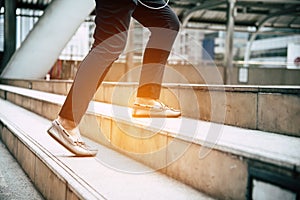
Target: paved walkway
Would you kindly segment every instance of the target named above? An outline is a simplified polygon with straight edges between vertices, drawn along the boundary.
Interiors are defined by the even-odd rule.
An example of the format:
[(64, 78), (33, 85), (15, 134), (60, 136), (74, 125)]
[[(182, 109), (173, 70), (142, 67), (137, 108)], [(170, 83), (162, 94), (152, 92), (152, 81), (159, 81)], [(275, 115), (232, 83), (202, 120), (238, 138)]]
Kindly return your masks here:
[(0, 139), (0, 199), (3, 200), (42, 200), (44, 199), (41, 195), (36, 189), (28, 177), (16, 161), (9, 152)]

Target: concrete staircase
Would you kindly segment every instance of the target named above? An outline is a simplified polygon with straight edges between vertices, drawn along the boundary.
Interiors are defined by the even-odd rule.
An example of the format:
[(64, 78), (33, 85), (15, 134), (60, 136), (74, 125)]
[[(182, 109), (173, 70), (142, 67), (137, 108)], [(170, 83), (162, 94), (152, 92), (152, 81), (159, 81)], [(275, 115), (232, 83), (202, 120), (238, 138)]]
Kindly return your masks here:
[(128, 106), (135, 95), (137, 83), (104, 83), (95, 96), (95, 101), (90, 104), (89, 109), (80, 126), (82, 132), (90, 144), (98, 148), (99, 152), (97, 158), (76, 158), (48, 136), (46, 132), (51, 120), (55, 118), (72, 82), (59, 81), (9, 80), (1, 80), (0, 91), (0, 104), (1, 138), (44, 196), (49, 199), (205, 199), (210, 197), (220, 199), (261, 199), (266, 194), (273, 199), (299, 199), (300, 183), (300, 129), (299, 125), (300, 101), (300, 87), (234, 87), (167, 84), (162, 91), (162, 100), (175, 107), (180, 107), (183, 112), (183, 117), (176, 119), (131, 119), (131, 110)]

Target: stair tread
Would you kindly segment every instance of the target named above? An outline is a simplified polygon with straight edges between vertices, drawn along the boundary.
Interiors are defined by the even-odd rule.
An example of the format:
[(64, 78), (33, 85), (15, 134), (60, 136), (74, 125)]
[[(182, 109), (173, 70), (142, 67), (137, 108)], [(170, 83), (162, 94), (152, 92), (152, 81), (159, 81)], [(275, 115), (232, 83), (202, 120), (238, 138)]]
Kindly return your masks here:
[[(29, 139), (35, 144), (34, 151), (38, 152), (40, 151), (44, 152), (56, 162), (68, 169), (67, 172), (81, 182), (87, 183), (88, 187), (94, 192), (97, 198), (102, 197), (105, 199), (165, 199), (169, 198), (174, 199), (211, 199), (211, 198), (192, 188), (163, 174), (154, 171), (148, 167), (137, 162), (103, 146), (95, 143), (85, 138), (90, 145), (99, 149), (97, 156), (93, 158), (82, 158), (76, 157), (52, 139), (46, 132), (50, 125), (50, 121), (29, 111), (4, 100), (0, 99), (0, 119), (8, 128), (18, 130), (21, 138)], [(63, 172), (57, 168), (57, 170), (61, 177), (66, 171)], [(50, 159), (48, 158), (41, 158), (44, 160)]]
[[(209, 122), (182, 117), (178, 118), (163, 119), (161, 118), (154, 119), (132, 118), (131, 115), (131, 108), (99, 102), (94, 102), (94, 101), (89, 104), (88, 112), (93, 114), (105, 116), (114, 118), (114, 120), (120, 120), (124, 122), (145, 128), (157, 130), (174, 137), (190, 142), (196, 143), (207, 147), (216, 149), (241, 156), (266, 162), (298, 171), (300, 171), (300, 138), (291, 136), (282, 135), (274, 133), (257, 130), (253, 130), (226, 125)], [(0, 85), (0, 90), (8, 91), (22, 95), (61, 105), (63, 103), (65, 96), (44, 92), (21, 88), (12, 86)], [(206, 149), (203, 149), (204, 154)]]

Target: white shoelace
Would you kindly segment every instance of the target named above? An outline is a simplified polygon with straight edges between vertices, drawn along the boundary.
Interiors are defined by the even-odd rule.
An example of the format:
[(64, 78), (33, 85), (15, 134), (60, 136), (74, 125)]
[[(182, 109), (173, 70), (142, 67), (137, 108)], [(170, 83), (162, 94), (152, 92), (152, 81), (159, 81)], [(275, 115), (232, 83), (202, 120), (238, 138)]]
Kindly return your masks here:
[(64, 133), (65, 134), (69, 137), (67, 138), (70, 138), (70, 140), (74, 141), (72, 142), (78, 145), (83, 145), (84, 147), (85, 143), (82, 139), (80, 135), (76, 134), (77, 136), (77, 138), (70, 134), (69, 131), (66, 130), (61, 124), (58, 120), (55, 120), (55, 122)]

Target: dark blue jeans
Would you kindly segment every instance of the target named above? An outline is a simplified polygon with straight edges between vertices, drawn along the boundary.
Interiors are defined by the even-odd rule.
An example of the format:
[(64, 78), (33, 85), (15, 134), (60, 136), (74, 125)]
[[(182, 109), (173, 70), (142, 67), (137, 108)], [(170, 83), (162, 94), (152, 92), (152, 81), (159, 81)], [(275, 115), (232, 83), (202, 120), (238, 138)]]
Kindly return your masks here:
[[(136, 0), (96, 0), (96, 16), (95, 20), (96, 26), (94, 34), (95, 41), (91, 50), (81, 64), (69, 93), (61, 110), (59, 116), (72, 121), (78, 124), (86, 111), (89, 103), (93, 97), (99, 86), (102, 82), (111, 65), (119, 56), (125, 48), (131, 16), (144, 26), (148, 28), (151, 34), (144, 53), (143, 60), (143, 64), (141, 72), (139, 86), (137, 94), (138, 97), (145, 97), (154, 99), (158, 99), (160, 95), (161, 85), (165, 67), (171, 49), (180, 27), (180, 23), (175, 13), (167, 6), (161, 9), (150, 9), (142, 5)], [(143, 3), (153, 7), (160, 7), (166, 3), (162, 0), (142, 0)]]

